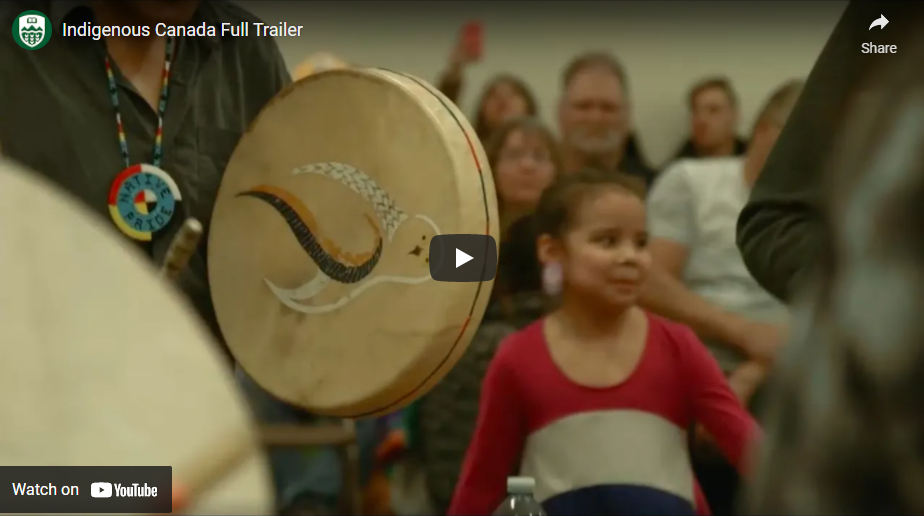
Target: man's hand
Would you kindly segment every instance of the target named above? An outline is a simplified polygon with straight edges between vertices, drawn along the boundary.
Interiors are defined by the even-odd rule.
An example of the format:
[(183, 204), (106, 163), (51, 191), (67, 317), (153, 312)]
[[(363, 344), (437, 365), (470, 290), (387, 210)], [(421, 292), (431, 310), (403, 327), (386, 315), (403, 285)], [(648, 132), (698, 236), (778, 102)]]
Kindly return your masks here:
[(775, 361), (778, 351), (785, 343), (788, 338), (788, 327), (784, 326), (748, 321), (743, 321), (737, 325), (734, 334), (734, 343), (752, 360), (767, 365), (771, 364)]

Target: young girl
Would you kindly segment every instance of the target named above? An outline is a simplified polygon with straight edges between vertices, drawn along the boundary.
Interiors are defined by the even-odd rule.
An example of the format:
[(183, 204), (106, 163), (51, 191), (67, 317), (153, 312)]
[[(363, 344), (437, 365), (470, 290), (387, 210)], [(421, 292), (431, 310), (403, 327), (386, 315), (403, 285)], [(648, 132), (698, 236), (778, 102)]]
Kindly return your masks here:
[(581, 172), (560, 178), (542, 196), (535, 216), (541, 233), (538, 244), (545, 288), (561, 300), (557, 310), (508, 338), (496, 353), (484, 380), (478, 420), (449, 513), (455, 515), (491, 514), (505, 497), (506, 476), (518, 474), (536, 478), (536, 496), (550, 515), (681, 514), (707, 513), (689, 463), (685, 429), (694, 421), (701, 421), (733, 464), (741, 468), (749, 439), (756, 437), (757, 426), (731, 391), (716, 362), (688, 328), (644, 312), (635, 304), (651, 258), (646, 250), (646, 218), (643, 200), (617, 177), (591, 172)]

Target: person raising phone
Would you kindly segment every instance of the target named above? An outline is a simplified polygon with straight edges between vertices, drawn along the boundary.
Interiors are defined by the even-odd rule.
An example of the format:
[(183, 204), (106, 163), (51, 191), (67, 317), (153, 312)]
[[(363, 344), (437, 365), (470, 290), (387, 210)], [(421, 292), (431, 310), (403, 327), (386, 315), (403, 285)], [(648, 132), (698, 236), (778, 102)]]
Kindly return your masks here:
[[(487, 82), (479, 96), (475, 114), (471, 118), (475, 130), (482, 142), (486, 142), (492, 132), (508, 120), (525, 116), (535, 116), (538, 110), (535, 96), (523, 80), (513, 75), (504, 73), (496, 75)], [(454, 103), (459, 104), (464, 83), (464, 73), (468, 66), (481, 61), (484, 53), (484, 31), (481, 22), (474, 21), (464, 24), (451, 52), (447, 69), (437, 81), (437, 88)]]

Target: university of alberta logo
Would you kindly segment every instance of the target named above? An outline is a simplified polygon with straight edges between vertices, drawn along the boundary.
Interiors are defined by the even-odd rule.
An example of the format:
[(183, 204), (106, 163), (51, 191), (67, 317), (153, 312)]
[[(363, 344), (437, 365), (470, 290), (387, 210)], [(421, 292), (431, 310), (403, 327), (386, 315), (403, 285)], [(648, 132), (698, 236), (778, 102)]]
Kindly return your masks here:
[(42, 13), (38, 11), (25, 11), (18, 16), (15, 22), (12, 30), (14, 39), (19, 46), (26, 49), (32, 50), (41, 48), (46, 45), (51, 38), (52, 34), (52, 28), (46, 16)]

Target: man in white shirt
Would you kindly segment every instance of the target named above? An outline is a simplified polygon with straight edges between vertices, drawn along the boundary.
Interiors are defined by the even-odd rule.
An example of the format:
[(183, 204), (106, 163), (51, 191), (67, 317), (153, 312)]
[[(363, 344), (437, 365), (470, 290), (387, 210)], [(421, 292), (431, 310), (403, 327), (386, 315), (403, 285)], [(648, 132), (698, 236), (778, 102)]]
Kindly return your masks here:
[[(751, 188), (757, 178), (799, 95), (802, 83), (794, 80), (783, 85), (771, 95), (758, 116), (749, 148), (744, 156), (678, 161), (659, 176), (648, 198), (650, 249), (654, 263), (652, 279), (646, 287), (642, 302), (653, 311), (691, 326), (701, 337), (730, 379), (732, 386), (744, 402), (748, 402), (764, 376), (764, 364), (771, 363), (788, 325), (789, 312), (785, 306), (759, 286), (747, 270), (736, 244), (736, 227), (738, 216), (748, 200)], [(731, 514), (737, 478), (725, 472), (726, 464), (717, 464), (719, 471), (715, 476), (708, 471), (697, 472), (714, 515)], [(718, 483), (707, 477), (720, 477)]]

